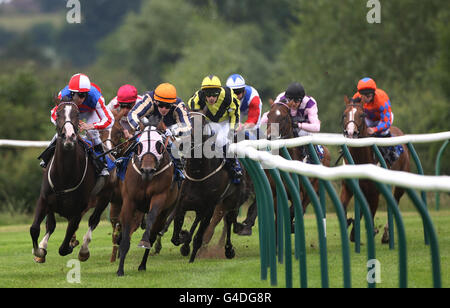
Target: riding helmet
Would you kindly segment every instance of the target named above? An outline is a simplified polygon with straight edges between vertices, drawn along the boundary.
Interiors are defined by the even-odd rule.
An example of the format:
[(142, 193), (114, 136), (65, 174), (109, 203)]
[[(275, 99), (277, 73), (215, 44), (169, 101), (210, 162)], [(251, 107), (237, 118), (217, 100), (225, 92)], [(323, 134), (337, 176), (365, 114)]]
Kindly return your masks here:
[(302, 100), (303, 99), (305, 95), (305, 91), (303, 86), (299, 83), (298, 82), (294, 82), (289, 85), (285, 92), (285, 96), (288, 98), (293, 99), (298, 99)]
[(161, 83), (163, 84), (158, 85), (154, 92), (154, 97), (156, 100), (168, 103), (175, 103), (177, 99), (177, 94), (175, 86), (169, 83)]
[(366, 77), (358, 81), (357, 89), (360, 94), (367, 94), (374, 93), (377, 88), (375, 81), (372, 78)]
[(74, 92), (81, 92), (81, 93), (85, 92), (89, 92), (91, 87), (91, 83), (88, 77), (89, 76), (87, 76), (83, 74), (80, 73), (73, 75), (70, 80), (69, 83), (68, 88), (69, 86), (69, 91)]

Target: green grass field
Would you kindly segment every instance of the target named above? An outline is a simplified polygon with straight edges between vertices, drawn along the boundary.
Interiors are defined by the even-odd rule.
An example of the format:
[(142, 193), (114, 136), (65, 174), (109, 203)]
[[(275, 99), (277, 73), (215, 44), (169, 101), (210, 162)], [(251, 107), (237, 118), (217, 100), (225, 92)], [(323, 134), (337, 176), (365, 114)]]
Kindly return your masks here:
[[(49, 242), (47, 260), (45, 264), (38, 264), (33, 261), (31, 239), (29, 233), (29, 224), (12, 225), (0, 227), (0, 287), (14, 288), (55, 287), (71, 288), (76, 287), (108, 287), (195, 288), (262, 288), (271, 287), (270, 281), (261, 281), (258, 234), (255, 226), (252, 237), (242, 237), (234, 235), (232, 239), (236, 252), (236, 257), (232, 260), (224, 259), (222, 248), (219, 255), (196, 259), (193, 264), (189, 264), (187, 258), (180, 255), (179, 249), (170, 242), (172, 227), (163, 239), (163, 248), (160, 254), (149, 258), (146, 272), (138, 272), (138, 268), (144, 250), (136, 247), (143, 231), (139, 230), (134, 234), (125, 266), (125, 277), (116, 277), (117, 263), (109, 263), (111, 249), (111, 227), (107, 221), (102, 221), (93, 234), (93, 240), (90, 245), (92, 257), (86, 262), (81, 264), (81, 283), (68, 283), (66, 276), (72, 268), (67, 266), (69, 260), (77, 258), (79, 247), (75, 248), (73, 255), (63, 257), (59, 256), (58, 249), (64, 235), (66, 223), (60, 221)], [(403, 214), (408, 240), (408, 287), (432, 287), (430, 248), (424, 245), (422, 223), (418, 214), (414, 212), (407, 212)], [(342, 260), (337, 219), (333, 214), (329, 214), (327, 221), (327, 240), (330, 287), (343, 287), (342, 268)], [(438, 234), (441, 259), (442, 283), (444, 287), (450, 287), (450, 210), (441, 210), (440, 212), (430, 211)], [(314, 216), (306, 213), (305, 218), (307, 239), (308, 287), (321, 287), (317, 230)], [(377, 287), (398, 287), (398, 250), (391, 251), (386, 245), (381, 245), (381, 235), (376, 236), (376, 256), (381, 264), (381, 282)], [(367, 287), (366, 276), (367, 251), (364, 245), (360, 254), (353, 253), (354, 245), (351, 243), (352, 287)], [(278, 287), (285, 287), (284, 263), (277, 266), (278, 280)], [(294, 287), (300, 287), (298, 262), (293, 257), (293, 267)], [(377, 214), (375, 225), (381, 229), (385, 222), (385, 213), (381, 212)], [(77, 234), (80, 240), (87, 229), (87, 222), (83, 221)], [(220, 225), (210, 246), (214, 246), (222, 229)], [(44, 223), (41, 227), (41, 239), (45, 232)], [(366, 241), (364, 232), (361, 240)]]

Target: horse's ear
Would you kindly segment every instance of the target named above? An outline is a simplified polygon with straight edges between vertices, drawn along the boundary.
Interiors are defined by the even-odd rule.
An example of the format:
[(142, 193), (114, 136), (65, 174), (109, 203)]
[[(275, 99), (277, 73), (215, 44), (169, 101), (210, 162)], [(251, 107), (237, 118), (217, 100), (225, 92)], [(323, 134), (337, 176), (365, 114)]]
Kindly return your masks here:
[(271, 98), (270, 97), (269, 102), (270, 106), (272, 106), (274, 104), (274, 100)]
[(344, 100), (347, 106), (350, 102), (349, 99), (347, 95), (345, 95), (344, 98)]
[(53, 96), (53, 103), (54, 101), (55, 105), (60, 105), (58, 104), (62, 101), (58, 98), (58, 96), (55, 92)]

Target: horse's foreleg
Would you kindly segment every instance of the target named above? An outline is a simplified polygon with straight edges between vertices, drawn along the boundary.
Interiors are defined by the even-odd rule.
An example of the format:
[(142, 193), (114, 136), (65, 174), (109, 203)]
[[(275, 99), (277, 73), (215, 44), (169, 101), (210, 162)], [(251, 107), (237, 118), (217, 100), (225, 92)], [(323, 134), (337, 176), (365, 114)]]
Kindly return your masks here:
[(183, 225), (186, 212), (183, 207), (183, 203), (180, 203), (176, 208), (176, 210), (174, 218), (174, 228), (173, 235), (171, 241), (175, 246), (179, 246), (182, 242), (180, 238), (180, 233)]
[(204, 234), (209, 224), (214, 211), (214, 207), (210, 206), (205, 211), (204, 215), (201, 219), (199, 228), (195, 236), (193, 243), (193, 249), (190, 258), (189, 262), (192, 263), (194, 262), (196, 255), (202, 244)]
[(203, 245), (208, 245), (211, 240), (214, 233), (215, 228), (222, 219), (223, 218), (225, 213), (223, 207), (223, 203), (222, 203), (215, 207), (215, 209), (209, 225), (204, 234), (203, 239)]
[[(35, 212), (35, 215), (34, 220), (30, 228), (30, 235), (32, 239), (33, 249), (33, 255), (38, 258), (45, 258), (46, 252), (45, 250), (39, 248), (38, 244), (38, 240), (40, 232), (40, 225), (47, 213), (47, 205), (45, 201), (41, 196), (38, 200)], [(39, 260), (36, 261), (39, 262)]]
[(120, 220), (122, 227), (121, 239), (120, 244), (119, 250), (120, 256), (120, 261), (117, 273), (118, 276), (124, 276), (124, 265), (125, 259), (130, 247), (131, 232), (134, 220), (135, 205), (127, 200), (124, 200), (122, 210), (120, 216)]
[(92, 239), (92, 232), (97, 226), (100, 220), (101, 215), (107, 206), (111, 197), (111, 194), (104, 194), (97, 198), (97, 203), (95, 209), (93, 213), (89, 219), (89, 228), (87, 232), (83, 238), (83, 243), (79, 252), (78, 259), (83, 262), (87, 261), (90, 256), (89, 248), (88, 246)]
[(232, 245), (231, 240), (231, 227), (232, 223), (236, 220), (238, 214), (237, 210), (228, 212), (225, 217), (225, 223), (227, 230), (227, 238), (225, 248), (225, 255), (228, 259), (232, 259), (235, 255), (235, 251)]
[(115, 262), (117, 255), (118, 248), (119, 244), (118, 243), (118, 238), (120, 233), (121, 227), (120, 229), (119, 217), (121, 208), (121, 204), (116, 204), (118, 203), (111, 202), (110, 211), (110, 220), (112, 227), (112, 240), (113, 248), (111, 256), (110, 262)]
[[(345, 182), (346, 181), (342, 181), (342, 183), (340, 195), (340, 200), (344, 210), (345, 214), (346, 218), (347, 216), (347, 208), (350, 201), (353, 195), (353, 193), (348, 187)], [(347, 227), (348, 227), (353, 223), (353, 219), (347, 219)]]
[(81, 215), (78, 215), (69, 220), (69, 223), (66, 230), (66, 234), (64, 240), (59, 249), (59, 254), (62, 256), (68, 255), (68, 254), (72, 253), (73, 249), (69, 244), (71, 240), (73, 235), (76, 231), (78, 228), (79, 224), (81, 220)]

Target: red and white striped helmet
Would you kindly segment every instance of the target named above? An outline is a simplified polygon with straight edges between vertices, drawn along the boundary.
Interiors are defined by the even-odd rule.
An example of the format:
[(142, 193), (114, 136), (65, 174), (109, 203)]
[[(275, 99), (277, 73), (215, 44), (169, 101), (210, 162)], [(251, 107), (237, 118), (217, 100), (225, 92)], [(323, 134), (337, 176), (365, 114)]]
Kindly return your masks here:
[(91, 84), (89, 79), (88, 76), (87, 76), (83, 74), (79, 73), (72, 76), (69, 82), (69, 91), (74, 92), (89, 92), (91, 87)]

